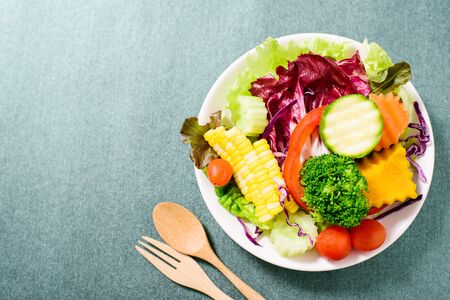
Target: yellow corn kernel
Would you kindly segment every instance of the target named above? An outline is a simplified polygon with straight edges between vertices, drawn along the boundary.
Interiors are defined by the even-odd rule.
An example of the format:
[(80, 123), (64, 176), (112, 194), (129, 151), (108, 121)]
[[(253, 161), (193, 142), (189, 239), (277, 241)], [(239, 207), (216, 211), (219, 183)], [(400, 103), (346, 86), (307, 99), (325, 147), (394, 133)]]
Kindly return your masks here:
[(257, 149), (263, 148), (270, 149), (270, 147), (267, 142), (268, 141), (264, 139), (260, 139), (260, 140), (254, 142), (253, 144), (256, 150)]
[(291, 213), (295, 213), (299, 208), (298, 206), (292, 198), (288, 199), (287, 198), (284, 202), (284, 207)]
[(270, 214), (275, 215), (276, 215), (283, 211), (283, 209), (280, 205), (278, 208), (270, 210)]
[(260, 222), (264, 222), (268, 221), (274, 217), (275, 216), (270, 214), (266, 214), (264, 215), (260, 217), (259, 216), (259, 220)]

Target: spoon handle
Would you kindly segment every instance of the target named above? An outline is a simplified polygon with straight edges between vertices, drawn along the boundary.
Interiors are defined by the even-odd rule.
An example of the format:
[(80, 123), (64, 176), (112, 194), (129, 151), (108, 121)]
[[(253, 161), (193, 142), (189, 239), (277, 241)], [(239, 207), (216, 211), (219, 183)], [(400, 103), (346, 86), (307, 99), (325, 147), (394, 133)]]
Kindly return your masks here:
[(249, 300), (265, 300), (265, 298), (248, 285), (243, 281), (236, 275), (212, 252), (212, 256), (211, 253), (207, 259), (207, 261), (210, 263), (220, 271), (224, 276), (228, 278), (231, 283)]

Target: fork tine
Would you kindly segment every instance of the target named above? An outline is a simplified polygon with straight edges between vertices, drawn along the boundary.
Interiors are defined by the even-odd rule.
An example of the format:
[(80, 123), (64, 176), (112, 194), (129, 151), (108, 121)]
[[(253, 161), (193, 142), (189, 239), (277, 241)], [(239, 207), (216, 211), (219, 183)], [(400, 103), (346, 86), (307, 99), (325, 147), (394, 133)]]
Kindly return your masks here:
[(170, 278), (174, 271), (175, 271), (172, 267), (168, 265), (159, 258), (151, 254), (142, 248), (136, 245), (135, 244), (135, 249), (146, 259), (159, 270), (164, 274)]
[(142, 236), (142, 240), (143, 239), (149, 243), (157, 247), (173, 257), (179, 261), (180, 261), (185, 257), (183, 256), (185, 255), (181, 254), (174, 249), (167, 245), (166, 244), (154, 239), (147, 236)]
[(146, 248), (146, 249), (150, 251), (157, 256), (169, 264), (176, 268), (176, 264), (179, 262), (175, 260), (174, 259), (167, 255), (163, 252), (156, 248), (154, 248), (140, 241), (137, 242)]
[[(166, 276), (171, 280), (179, 284), (199, 291), (207, 295), (213, 299), (226, 299), (233, 300), (225, 294), (210, 280), (208, 276), (196, 261), (188, 256), (177, 253), (177, 255), (183, 259), (177, 264), (178, 268), (175, 269), (158, 257), (145, 250), (137, 245), (135, 245), (136, 250), (148, 260), (153, 265)], [(139, 241), (143, 246), (151, 251), (152, 247), (145, 244)], [(160, 248), (171, 248), (163, 243), (158, 242), (162, 247)], [(148, 238), (151, 242), (155, 242), (155, 240)], [(170, 252), (176, 252), (173, 248)]]

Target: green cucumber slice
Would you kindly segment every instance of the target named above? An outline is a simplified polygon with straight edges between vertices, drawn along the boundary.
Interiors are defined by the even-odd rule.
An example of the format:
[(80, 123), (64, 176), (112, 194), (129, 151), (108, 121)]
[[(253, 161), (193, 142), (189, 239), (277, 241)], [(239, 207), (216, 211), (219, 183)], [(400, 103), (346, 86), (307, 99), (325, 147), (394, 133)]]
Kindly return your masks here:
[(250, 96), (245, 96), (241, 95), (236, 98), (234, 102), (224, 109), (223, 114), (226, 119), (230, 120), (232, 124), (239, 128), (246, 136), (258, 136), (263, 133), (265, 129), (268, 124), (267, 115), (268, 112), (266, 108), (262, 98), (258, 97)]
[(332, 103), (324, 110), (319, 127), (319, 133), (326, 147), (332, 152), (341, 155), (354, 158), (360, 158), (365, 156), (371, 152), (380, 141), (383, 129), (382, 115), (376, 103), (362, 95), (358, 94), (354, 94), (340, 97)]

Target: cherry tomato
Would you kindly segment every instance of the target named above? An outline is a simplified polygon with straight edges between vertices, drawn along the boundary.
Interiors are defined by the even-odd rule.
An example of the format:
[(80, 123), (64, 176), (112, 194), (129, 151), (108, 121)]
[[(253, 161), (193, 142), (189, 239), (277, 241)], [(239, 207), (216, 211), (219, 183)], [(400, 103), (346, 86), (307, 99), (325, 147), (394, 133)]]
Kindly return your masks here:
[(334, 225), (326, 229), (320, 233), (317, 239), (316, 244), (316, 249), (320, 255), (334, 260), (339, 260), (344, 258), (350, 253), (351, 249), (351, 242), (350, 235), (347, 229), (339, 226)]
[(372, 215), (377, 213), (384, 209), (387, 205), (385, 204), (383, 205), (382, 206), (378, 208), (374, 207), (371, 207), (369, 210), (368, 215)]
[(232, 176), (232, 168), (230, 164), (225, 160), (221, 159), (213, 159), (209, 164), (207, 170), (208, 177), (211, 183), (215, 186), (220, 187), (226, 185), (230, 180)]
[(360, 225), (351, 229), (351, 235), (352, 243), (353, 247), (357, 250), (364, 251), (369, 251), (373, 250), (377, 248), (383, 244), (386, 238), (386, 231), (383, 225), (376, 220), (368, 219), (362, 220)]

